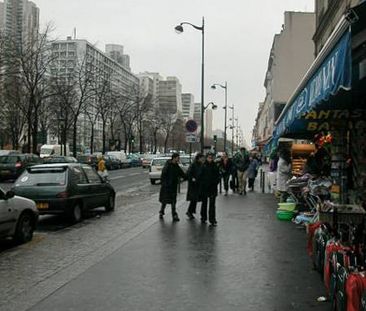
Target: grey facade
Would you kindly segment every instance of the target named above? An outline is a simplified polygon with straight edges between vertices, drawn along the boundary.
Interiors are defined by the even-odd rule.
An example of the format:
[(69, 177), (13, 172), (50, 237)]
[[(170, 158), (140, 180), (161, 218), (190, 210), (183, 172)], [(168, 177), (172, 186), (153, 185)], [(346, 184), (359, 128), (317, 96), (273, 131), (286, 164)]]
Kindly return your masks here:
[(167, 77), (167, 79), (159, 81), (159, 108), (161, 111), (168, 112), (174, 114), (181, 114), (182, 110), (182, 87), (180, 83), (178, 78), (174, 77)]
[(33, 2), (26, 0), (5, 0), (2, 6), (3, 8), (3, 21), (2, 23), (4, 32), (13, 40), (18, 47), (25, 44), (31, 40), (33, 40), (37, 38), (39, 31), (39, 9)]
[(184, 119), (191, 119), (193, 118), (194, 110), (194, 95), (190, 93), (183, 93), (182, 96), (182, 115)]
[(315, 31), (315, 14), (302, 12), (284, 12), (285, 19), (282, 31), (274, 36), (274, 38), (268, 61), (268, 67), (265, 77), (264, 86), (266, 90), (266, 96), (264, 102), (259, 107), (257, 119), (254, 132), (256, 136), (253, 140), (254, 145), (259, 145), (267, 141), (272, 135), (275, 123), (285, 105), (300, 82), (302, 78), (314, 60), (314, 45), (312, 38)]

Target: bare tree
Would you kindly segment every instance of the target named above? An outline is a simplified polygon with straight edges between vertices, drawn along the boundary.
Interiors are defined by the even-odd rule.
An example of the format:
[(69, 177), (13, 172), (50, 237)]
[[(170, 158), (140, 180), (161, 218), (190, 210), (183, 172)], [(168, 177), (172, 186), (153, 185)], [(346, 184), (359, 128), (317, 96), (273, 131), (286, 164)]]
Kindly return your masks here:
[(167, 111), (161, 111), (160, 109), (159, 114), (159, 118), (161, 123), (161, 127), (160, 129), (162, 133), (164, 136), (164, 152), (167, 153), (167, 148), (168, 142), (176, 121), (177, 119), (177, 115), (173, 113), (171, 113)]
[(10, 72), (13, 72), (12, 78), (19, 83), (23, 89), (25, 100), (19, 103), (19, 110), (25, 115), (27, 130), (28, 152), (37, 152), (39, 123), (42, 104), (48, 97), (52, 96), (49, 92), (48, 70), (53, 59), (49, 37), (51, 30), (51, 26), (47, 26), (44, 32), (40, 33), (37, 37), (29, 39), (21, 44), (21, 48), (14, 43), (11, 45), (15, 48), (9, 49), (7, 56), (11, 61), (11, 68)]

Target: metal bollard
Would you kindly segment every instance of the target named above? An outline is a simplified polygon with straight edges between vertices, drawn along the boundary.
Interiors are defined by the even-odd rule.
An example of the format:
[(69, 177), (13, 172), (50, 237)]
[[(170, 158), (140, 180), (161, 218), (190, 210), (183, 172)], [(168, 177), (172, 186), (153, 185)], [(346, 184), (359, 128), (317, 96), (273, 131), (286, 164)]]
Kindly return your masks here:
[(262, 188), (262, 193), (265, 193), (265, 171), (262, 170), (261, 172), (262, 178), (261, 176), (262, 184), (262, 186), (261, 184)]

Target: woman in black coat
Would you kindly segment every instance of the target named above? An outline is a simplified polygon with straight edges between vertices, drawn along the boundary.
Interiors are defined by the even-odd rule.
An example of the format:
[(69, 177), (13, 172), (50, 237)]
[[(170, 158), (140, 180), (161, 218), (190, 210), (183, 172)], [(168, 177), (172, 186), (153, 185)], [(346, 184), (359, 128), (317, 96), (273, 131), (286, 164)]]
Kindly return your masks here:
[(207, 156), (206, 161), (203, 167), (202, 180), (202, 195), (201, 220), (202, 223), (206, 223), (207, 219), (207, 205), (209, 200), (209, 221), (212, 226), (216, 226), (217, 225), (215, 208), (216, 210), (216, 198), (218, 194), (217, 187), (220, 181), (220, 176), (219, 169), (215, 162), (214, 163), (213, 154), (209, 153)]
[(192, 220), (196, 217), (193, 216), (196, 212), (197, 201), (198, 202), (202, 201), (202, 183), (201, 178), (202, 180), (203, 163), (205, 162), (205, 158), (203, 154), (198, 153), (195, 158), (194, 162), (190, 166), (187, 173), (188, 182), (187, 201), (191, 201), (190, 202), (186, 215)]
[(160, 191), (159, 200), (161, 204), (161, 209), (159, 213), (161, 220), (165, 214), (165, 208), (167, 204), (171, 204), (173, 221), (180, 221), (176, 210), (177, 192), (177, 188), (181, 178), (185, 179), (185, 174), (179, 165), (179, 154), (175, 152), (172, 156), (172, 159), (167, 161), (162, 171), (161, 178), (161, 187)]

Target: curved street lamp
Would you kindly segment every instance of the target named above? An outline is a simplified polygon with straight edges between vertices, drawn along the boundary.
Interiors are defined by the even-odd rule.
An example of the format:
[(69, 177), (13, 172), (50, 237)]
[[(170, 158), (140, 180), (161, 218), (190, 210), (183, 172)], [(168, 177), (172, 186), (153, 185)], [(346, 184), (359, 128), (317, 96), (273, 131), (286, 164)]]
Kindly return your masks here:
[(204, 17), (202, 17), (202, 26), (197, 26), (191, 23), (187, 22), (183, 22), (178, 25), (175, 27), (175, 31), (179, 34), (183, 33), (184, 30), (183, 25), (189, 25), (197, 30), (201, 31), (202, 37), (202, 55), (201, 76), (201, 131), (200, 135), (201, 151), (203, 154), (204, 146), (204, 109), (205, 111), (204, 102)]
[(225, 105), (223, 108), (225, 109), (224, 124), (224, 151), (226, 151), (227, 133), (226, 135), (227, 127), (227, 91), (227, 83), (226, 81), (224, 85), (215, 83), (216, 84), (211, 85), (211, 89), (216, 90), (218, 86), (219, 87), (223, 88), (225, 91)]

